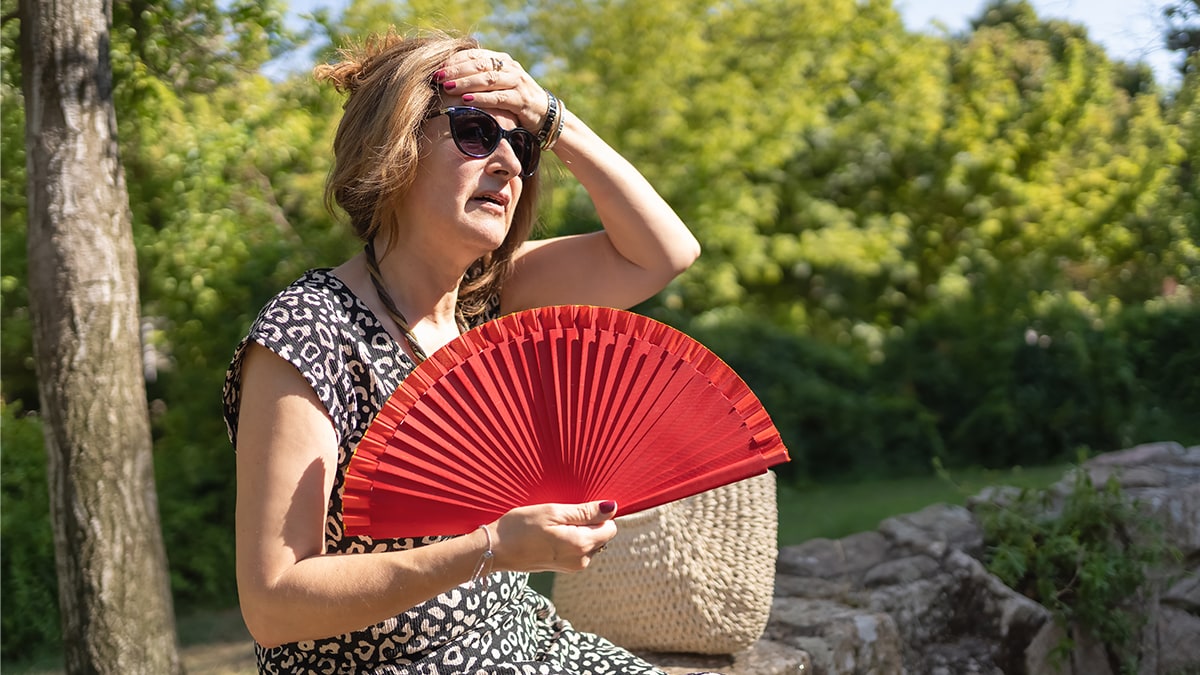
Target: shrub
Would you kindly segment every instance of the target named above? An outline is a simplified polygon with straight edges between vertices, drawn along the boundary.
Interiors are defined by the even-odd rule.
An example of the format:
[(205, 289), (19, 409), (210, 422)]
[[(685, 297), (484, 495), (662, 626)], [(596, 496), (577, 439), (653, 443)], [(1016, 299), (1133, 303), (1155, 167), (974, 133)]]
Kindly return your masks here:
[(47, 462), (40, 419), (33, 415), (22, 415), (19, 406), (4, 403), (0, 398), (0, 444), (4, 448), (0, 458), (0, 537), (3, 541), (0, 556), (2, 575), (0, 585), (4, 606), (0, 619), (0, 647), (6, 659), (21, 660), (48, 646), (54, 646), (61, 642), (53, 534), (49, 510), (49, 492), (47, 478)]
[(912, 397), (897, 391), (890, 391), (873, 384), (869, 366), (850, 351), (764, 323), (755, 324), (735, 323), (721, 326), (688, 329), (691, 334), (723, 358), (746, 381), (770, 413), (793, 460), (776, 469), (780, 476), (794, 481), (842, 476), (876, 476), (928, 472), (931, 458), (943, 452), (933, 417)]
[(1124, 312), (1117, 327), (1128, 354), (1138, 385), (1135, 440), (1140, 442), (1173, 439), (1185, 445), (1200, 443), (1200, 417), (1194, 414), (1200, 407), (1200, 378), (1189, 375), (1200, 371), (1200, 304), (1165, 304), (1153, 303)]
[(987, 468), (1003, 468), (1015, 465), (1039, 465), (1072, 459), (1079, 448), (1109, 450), (1126, 446), (1131, 434), (1135, 387), (1132, 369), (1118, 336), (1086, 314), (1064, 303), (1044, 309), (988, 307), (975, 300), (939, 309), (910, 324), (904, 335), (892, 341), (876, 376), (893, 381), (895, 389), (911, 391), (919, 403), (935, 416), (939, 433), (949, 451), (948, 465), (959, 467), (981, 465)]
[[(1139, 592), (1146, 584), (1148, 570), (1169, 560), (1168, 552), (1159, 523), (1140, 512), (1136, 504), (1124, 497), (1114, 477), (1100, 488), (1094, 487), (1086, 471), (1076, 470), (1073, 489), (1056, 505), (1053, 490), (1024, 490), (1008, 504), (984, 504), (976, 510), (984, 530), (987, 564), (990, 570), (1011, 587), (1047, 607), (1060, 627), (1080, 626), (1107, 647), (1110, 662), (1124, 674), (1137, 673), (1140, 631), (1146, 618), (1136, 605)], [(1054, 650), (1059, 659), (1069, 653), (1073, 646), (1066, 637)]]

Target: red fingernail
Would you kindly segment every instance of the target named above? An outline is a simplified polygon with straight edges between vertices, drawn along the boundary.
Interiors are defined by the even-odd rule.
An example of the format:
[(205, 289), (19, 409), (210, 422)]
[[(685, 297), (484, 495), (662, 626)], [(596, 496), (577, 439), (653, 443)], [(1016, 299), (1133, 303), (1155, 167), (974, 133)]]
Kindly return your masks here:
[(465, 94), (461, 97), (464, 102), (470, 102), (474, 100), (475, 98), (473, 94)]
[(447, 90), (451, 90), (455, 88), (456, 84), (454, 81), (450, 81), (443, 83), (443, 87)]
[(617, 506), (616, 502), (612, 500), (607, 500), (600, 502), (599, 509), (602, 513), (607, 514), (611, 513), (615, 511)]
[(447, 75), (446, 70), (438, 70), (434, 75), (434, 80), (439, 83), (446, 79)]

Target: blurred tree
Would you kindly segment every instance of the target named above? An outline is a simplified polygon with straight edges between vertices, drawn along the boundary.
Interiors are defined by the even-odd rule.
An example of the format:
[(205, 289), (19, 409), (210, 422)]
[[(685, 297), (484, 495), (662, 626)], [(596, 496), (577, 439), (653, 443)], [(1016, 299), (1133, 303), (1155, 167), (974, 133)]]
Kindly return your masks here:
[(115, 92), (124, 147), (142, 281), (145, 372), (151, 405), (161, 503), (174, 590), (181, 605), (229, 603), (235, 595), (233, 557), (234, 456), (218, 409), (224, 372), (234, 347), (266, 299), (308, 268), (338, 261), (351, 250), (352, 242), (322, 208), (322, 184), (329, 167), (329, 145), (339, 109), (336, 97), (298, 76), (275, 84), (259, 73), (263, 64), (290, 46), (293, 36), (282, 29), (280, 2), (235, 3), (229, 10), (217, 10), (215, 2), (195, 0), (143, 7), (139, 30), (123, 30), (113, 58), (118, 77)]
[(1155, 208), (1158, 191), (1169, 183), (1183, 152), (1176, 130), (1169, 125), (1156, 91), (1133, 97), (1115, 84), (1112, 63), (1079, 27), (1059, 21), (1041, 22), (1026, 2), (1000, 3), (988, 8), (956, 60), (953, 83), (960, 106), (953, 112), (952, 147), (946, 182), (952, 211), (964, 210), (967, 244), (958, 251), (972, 270), (954, 270), (967, 281), (990, 284), (991, 295), (1008, 287), (1020, 295), (1041, 290), (1078, 291), (1097, 303), (1109, 297), (1132, 303), (1156, 296), (1163, 273), (1159, 252), (1186, 244), (1186, 237), (1156, 221)]
[(156, 499), (144, 383), (141, 374), (136, 257), (130, 227), (128, 200), (117, 144), (109, 49), (109, 6), (101, 0), (28, 1), (20, 3), (22, 80), (27, 107), (28, 225), (29, 284), (40, 400), (49, 462), (50, 498), (67, 673), (182, 673)]
[[(861, 270), (907, 265), (891, 257), (908, 224), (882, 213), (868, 224), (847, 211), (835, 198), (858, 186), (875, 190), (873, 205), (885, 201), (889, 186), (881, 184), (893, 161), (909, 166), (904, 148), (928, 143), (939, 128), (937, 102), (945, 51), (938, 41), (907, 34), (889, 2), (806, 3), (793, 0), (746, 0), (732, 3), (661, 2), (648, 9), (638, 2), (616, 2), (587, 7), (591, 17), (580, 16), (579, 9), (548, 5), (524, 15), (536, 40), (531, 52), (554, 54), (546, 73), (568, 103), (643, 169), (700, 236), (706, 252), (691, 271), (661, 297), (663, 305), (693, 315), (717, 310), (731, 317), (759, 316), (793, 328), (832, 334), (842, 331), (843, 289), (827, 294), (827, 276), (857, 277)], [(596, 225), (579, 217), (585, 197), (574, 190), (558, 195), (550, 222), (573, 222), (572, 228)], [(829, 195), (813, 193), (805, 177), (833, 165)]]
[(1181, 74), (1186, 75), (1196, 69), (1196, 63), (1192, 57), (1200, 51), (1200, 0), (1179, 0), (1168, 5), (1162, 10), (1166, 21), (1165, 40), (1166, 46), (1169, 50), (1182, 52), (1182, 57), (1178, 66)]
[[(703, 336), (755, 382), (796, 452), (795, 474), (919, 470), (935, 454), (998, 462), (1045, 458), (1075, 443), (1100, 447), (1128, 436), (1128, 380), (1109, 331), (1114, 315), (1154, 300), (1170, 286), (1179, 304), (1198, 288), (1196, 79), (1164, 93), (1146, 68), (1112, 62), (1078, 25), (1040, 19), (1026, 2), (993, 2), (961, 36), (909, 34), (888, 0), (544, 1), (351, 0), (342, 14), (317, 11), (304, 34), (326, 41), (317, 58), (370, 32), (419, 26), (465, 31), (511, 54), (641, 169), (698, 233), (706, 252), (692, 269), (640, 309)], [(322, 192), (342, 98), (300, 69), (271, 82), (260, 73), (264, 63), (294, 48), (299, 38), (283, 28), (281, 1), (146, 0), (117, 4), (113, 41), (114, 93), (141, 274), (144, 350), (162, 508), (177, 603), (232, 601), (233, 457), (218, 410), (226, 360), (263, 302), (308, 267), (336, 264), (358, 248), (353, 236), (323, 209)], [(4, 58), (0, 85), (2, 138), (0, 325), (4, 399), (36, 409), (24, 272), (24, 120), (14, 59)], [(550, 189), (542, 216), (544, 235), (596, 228), (589, 200), (551, 156), (543, 164)], [(1181, 344), (1190, 320), (1149, 311), (1136, 327), (1148, 373), (1170, 373), (1150, 351)], [(13, 25), (4, 24), (3, 55), (12, 54)], [(1052, 346), (1026, 344), (1027, 328)], [(1103, 375), (1092, 395), (1079, 389)], [(1074, 436), (1054, 430), (1066, 419)]]
[(284, 26), (283, 5), (277, 0), (260, 1), (254, 0), (128, 0), (113, 5), (114, 24), (120, 30), (114, 42), (125, 48), (131, 63), (136, 62), (143, 74), (161, 82), (173, 90), (184, 92), (209, 92), (256, 72), (262, 63), (294, 47), (296, 37)]
[[(1, 394), (6, 401), (28, 410), (38, 408), (36, 369), (34, 363), (26, 268), (26, 182), (24, 135), (25, 116), (21, 93), (20, 60), (17, 56), (20, 21), (7, 18), (0, 26), (0, 161), (0, 212), (2, 219), (0, 230), (0, 336), (0, 371), (3, 375)], [(3, 0), (0, 9), (5, 17), (16, 17), (17, 0)]]

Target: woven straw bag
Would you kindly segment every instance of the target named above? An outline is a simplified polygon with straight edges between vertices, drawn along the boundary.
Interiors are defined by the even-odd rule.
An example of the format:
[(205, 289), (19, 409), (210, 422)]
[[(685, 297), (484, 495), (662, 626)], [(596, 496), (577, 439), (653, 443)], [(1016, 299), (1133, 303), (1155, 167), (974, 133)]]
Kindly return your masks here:
[(560, 614), (581, 631), (597, 633), (626, 648), (639, 651), (732, 654), (748, 648), (763, 635), (771, 606), (778, 549), (776, 487), (773, 471), (631, 516), (617, 518), (618, 535), (584, 572), (556, 575), (551, 597)]

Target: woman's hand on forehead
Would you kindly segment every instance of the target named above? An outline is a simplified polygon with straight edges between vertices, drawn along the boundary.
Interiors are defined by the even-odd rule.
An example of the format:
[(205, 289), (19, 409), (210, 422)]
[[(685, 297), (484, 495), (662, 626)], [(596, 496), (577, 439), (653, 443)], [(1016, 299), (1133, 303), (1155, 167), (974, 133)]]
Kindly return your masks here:
[(441, 87), (444, 94), (460, 97), (465, 105), (508, 111), (516, 115), (520, 125), (526, 129), (535, 130), (540, 128), (548, 109), (548, 99), (545, 91), (510, 54), (483, 49), (472, 49), (458, 52), (451, 57), (435, 75), (435, 80)]

